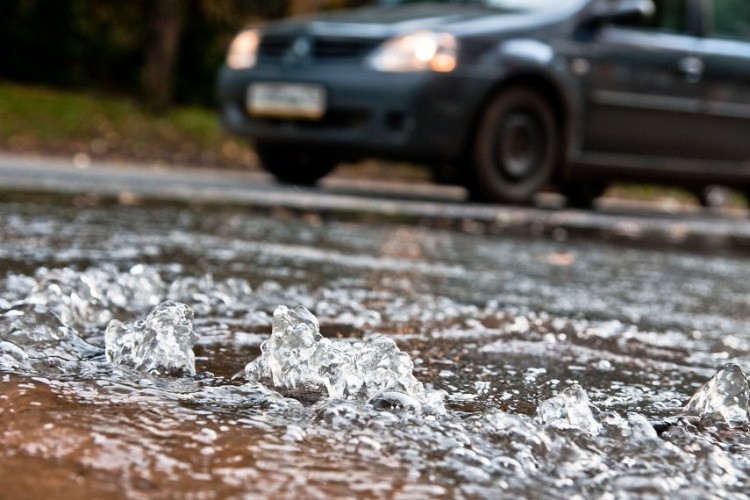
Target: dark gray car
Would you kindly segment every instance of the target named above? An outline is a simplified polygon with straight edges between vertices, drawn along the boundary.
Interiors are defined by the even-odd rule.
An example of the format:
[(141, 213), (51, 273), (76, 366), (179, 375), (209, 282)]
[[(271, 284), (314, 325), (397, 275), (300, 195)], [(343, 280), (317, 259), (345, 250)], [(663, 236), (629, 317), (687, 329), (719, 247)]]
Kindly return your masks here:
[(681, 185), (698, 192), (708, 184), (723, 184), (746, 191), (750, 186), (750, 0), (457, 0), (438, 2), (393, 1), (307, 18), (286, 20), (243, 31), (235, 39), (217, 81), (223, 123), (229, 131), (252, 139), (264, 167), (284, 183), (314, 183), (341, 162), (373, 157), (407, 160), (442, 168), (451, 166), (475, 198), (516, 203), (528, 203), (536, 192), (554, 185), (575, 205), (586, 205), (613, 180), (643, 180)]

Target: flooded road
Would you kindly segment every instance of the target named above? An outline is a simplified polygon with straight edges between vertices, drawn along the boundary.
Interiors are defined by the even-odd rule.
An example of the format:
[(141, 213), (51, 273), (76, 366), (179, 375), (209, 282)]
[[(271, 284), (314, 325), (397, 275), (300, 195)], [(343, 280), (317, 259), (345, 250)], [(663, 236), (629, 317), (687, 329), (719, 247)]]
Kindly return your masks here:
[[(77, 496), (218, 498), (222, 497), (313, 498), (542, 497), (676, 495), (715, 497), (744, 495), (750, 475), (750, 449), (745, 372), (750, 368), (750, 269), (745, 255), (651, 250), (586, 241), (499, 237), (390, 224), (365, 224), (329, 220), (313, 214), (269, 216), (228, 209), (89, 207), (1, 204), (0, 211), (0, 478), (4, 496)], [(708, 386), (700, 387), (731, 362)]]

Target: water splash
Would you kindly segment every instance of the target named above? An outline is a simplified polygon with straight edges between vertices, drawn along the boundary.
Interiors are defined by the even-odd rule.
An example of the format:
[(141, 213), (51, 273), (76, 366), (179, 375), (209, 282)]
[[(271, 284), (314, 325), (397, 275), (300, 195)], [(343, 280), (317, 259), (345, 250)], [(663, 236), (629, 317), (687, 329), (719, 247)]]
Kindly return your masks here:
[(30, 292), (37, 282), (34, 278), (24, 275), (10, 272), (4, 280), (0, 279), (0, 309), (6, 310), (12, 308), (14, 304), (20, 303)]
[(721, 369), (695, 393), (684, 408), (685, 414), (703, 417), (718, 416), (733, 428), (748, 422), (748, 396), (750, 392), (745, 374), (737, 364), (729, 363)]
[(187, 305), (172, 301), (165, 301), (154, 308), (145, 320), (126, 325), (118, 320), (112, 320), (107, 327), (105, 335), (105, 353), (108, 361), (153, 374), (168, 374), (172, 375), (195, 374), (195, 358), (192, 348), (197, 337), (193, 329), (193, 312)]
[(232, 278), (217, 281), (210, 273), (197, 277), (180, 277), (167, 284), (156, 267), (142, 264), (133, 266), (123, 272), (113, 265), (105, 264), (80, 271), (67, 267), (50, 269), (41, 267), (33, 276), (10, 275), (4, 280), (0, 308), (7, 309), (17, 305), (29, 303), (43, 305), (55, 313), (63, 323), (74, 328), (95, 330), (106, 326), (110, 320), (124, 313), (148, 311), (166, 299), (188, 304), (193, 310), (205, 315), (223, 313), (245, 308), (252, 295), (252, 289), (246, 280)]
[(601, 424), (595, 419), (591, 410), (589, 397), (581, 385), (576, 384), (564, 390), (558, 395), (540, 403), (537, 409), (537, 422), (560, 429), (577, 429), (587, 434), (594, 436), (600, 433), (602, 428)]
[(22, 346), (26, 346), (48, 342), (53, 342), (72, 337), (76, 335), (74, 331), (68, 327), (50, 310), (43, 306), (34, 304), (28, 304), (16, 309), (11, 310), (2, 315), (3, 320), (0, 324), (0, 338)]
[(436, 410), (442, 407), (442, 398), (439, 392), (427, 390), (413, 375), (413, 362), (407, 354), (400, 351), (393, 339), (385, 336), (376, 336), (366, 341), (359, 342), (333, 341), (320, 335), (318, 319), (302, 305), (291, 309), (280, 305), (274, 312), (272, 335), (261, 347), (262, 355), (249, 363), (240, 375), (251, 381), (269, 381), (277, 388), (324, 393), (333, 398), (372, 400), (380, 407), (391, 406), (414, 409), (415, 403)]
[(107, 301), (106, 290), (110, 275), (103, 270), (97, 269), (91, 269), (84, 273), (79, 273), (70, 268), (54, 269), (50, 270), (43, 268), (38, 271), (35, 276), (36, 282), (25, 299), (25, 303), (39, 304), (48, 308), (56, 314), (64, 324), (71, 326), (78, 326), (89, 325), (104, 326), (112, 317), (107, 307)]
[(76, 331), (64, 324), (53, 311), (39, 304), (23, 304), (0, 315), (0, 368), (11, 370), (33, 371), (46, 368), (51, 369), (69, 371), (78, 366), (78, 362), (100, 354), (101, 350), (87, 343), (80, 338)]
[(252, 289), (247, 281), (239, 279), (231, 278), (224, 281), (217, 281), (210, 273), (198, 278), (186, 277), (176, 280), (168, 287), (167, 296), (172, 300), (191, 304), (191, 308), (197, 313), (207, 315), (213, 312), (225, 312), (234, 308), (241, 309), (248, 301), (252, 294)]

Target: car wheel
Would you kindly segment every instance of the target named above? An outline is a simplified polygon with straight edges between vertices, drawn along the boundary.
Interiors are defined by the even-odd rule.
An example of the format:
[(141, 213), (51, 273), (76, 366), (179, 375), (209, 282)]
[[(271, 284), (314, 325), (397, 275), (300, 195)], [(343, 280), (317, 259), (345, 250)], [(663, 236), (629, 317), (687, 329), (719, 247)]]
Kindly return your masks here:
[(276, 145), (256, 144), (255, 149), (260, 161), (262, 168), (274, 176), (279, 182), (298, 185), (312, 185), (333, 170), (337, 163), (335, 159), (327, 155), (310, 150), (301, 149), (286, 145)]
[(558, 188), (560, 193), (566, 197), (568, 206), (574, 208), (588, 209), (593, 207), (594, 200), (602, 195), (605, 191), (607, 187), (607, 183), (600, 181), (582, 181), (573, 179), (560, 184)]
[(551, 179), (558, 160), (559, 140), (554, 113), (547, 101), (536, 92), (525, 88), (518, 87), (506, 90), (492, 100), (480, 122), (474, 147), (473, 175), (467, 185), (472, 196), (483, 200), (524, 204), (531, 202), (535, 194), (545, 187)]

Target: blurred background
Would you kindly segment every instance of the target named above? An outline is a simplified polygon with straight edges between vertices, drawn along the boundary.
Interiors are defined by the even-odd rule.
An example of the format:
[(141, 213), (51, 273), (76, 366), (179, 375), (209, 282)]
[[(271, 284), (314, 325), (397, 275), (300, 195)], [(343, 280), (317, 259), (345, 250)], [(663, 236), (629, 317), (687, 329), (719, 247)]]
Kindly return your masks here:
[[(82, 167), (99, 160), (146, 163), (157, 166), (195, 166), (237, 169), (257, 168), (258, 160), (247, 141), (224, 134), (219, 124), (214, 95), (214, 82), (231, 39), (242, 27), (284, 17), (314, 14), (319, 11), (359, 6), (374, 0), (129, 0), (1, 0), (0, 9), (0, 153), (65, 157)], [(430, 180), (428, 171), (407, 164), (387, 165), (372, 161), (338, 167), (336, 175)], [(624, 187), (616, 185), (608, 191), (627, 198), (666, 199), (668, 203), (695, 203), (692, 196), (680, 190), (641, 185)], [(732, 198), (733, 203), (742, 205), (742, 200)]]
[(214, 107), (214, 80), (232, 36), (245, 25), (282, 17), (363, 4), (363, 0), (135, 0), (124, 2), (117, 0), (2, 0), (0, 7), (0, 149), (13, 153), (73, 156), (80, 165), (93, 159), (134, 160), (166, 164), (220, 166), (230, 168), (254, 167), (255, 159), (251, 149), (240, 139), (228, 138), (221, 133)]

